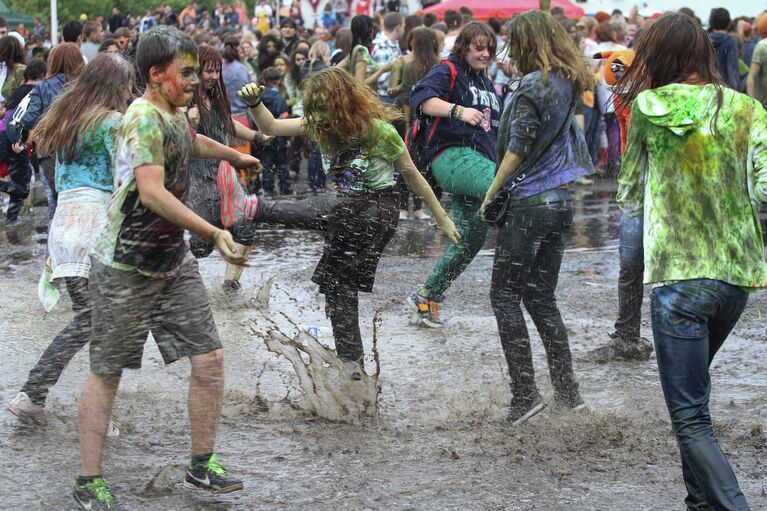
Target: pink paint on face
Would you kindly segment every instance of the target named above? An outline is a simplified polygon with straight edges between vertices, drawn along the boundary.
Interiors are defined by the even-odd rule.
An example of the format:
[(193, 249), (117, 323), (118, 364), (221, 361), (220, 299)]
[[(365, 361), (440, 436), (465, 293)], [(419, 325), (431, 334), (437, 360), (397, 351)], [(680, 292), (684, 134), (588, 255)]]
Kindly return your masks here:
[(171, 105), (177, 107), (184, 107), (191, 101), (194, 89), (200, 82), (197, 72), (199, 68), (197, 57), (190, 54), (183, 54), (177, 56), (166, 68), (159, 76), (160, 80), (160, 95)]

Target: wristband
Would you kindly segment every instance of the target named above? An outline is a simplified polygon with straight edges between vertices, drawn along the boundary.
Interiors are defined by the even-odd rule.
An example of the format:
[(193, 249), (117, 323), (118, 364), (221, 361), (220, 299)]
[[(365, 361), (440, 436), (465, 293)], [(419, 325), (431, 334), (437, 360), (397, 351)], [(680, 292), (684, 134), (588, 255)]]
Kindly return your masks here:
[(453, 104), (449, 112), (449, 117), (455, 119), (456, 117), (456, 115), (455, 114), (458, 107), (458, 105), (457, 104)]
[(254, 108), (258, 107), (262, 102), (262, 98), (259, 97), (258, 101), (254, 104), (246, 103), (251, 109)]

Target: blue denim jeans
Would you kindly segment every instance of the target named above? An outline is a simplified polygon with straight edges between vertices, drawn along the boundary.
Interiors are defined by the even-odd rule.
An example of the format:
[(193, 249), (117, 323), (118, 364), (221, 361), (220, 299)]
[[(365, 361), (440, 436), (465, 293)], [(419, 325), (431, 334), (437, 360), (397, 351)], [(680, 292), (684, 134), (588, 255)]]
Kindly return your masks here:
[(662, 388), (680, 450), (685, 483), (688, 493), (686, 500), (687, 508), (694, 511), (713, 510), (741, 511), (750, 509), (739, 487), (733, 471), (718, 443), (713, 431), (709, 409), (711, 386), (709, 371), (710, 363), (737, 322), (747, 303), (748, 294), (737, 287), (718, 280), (698, 279), (679, 282), (653, 289), (651, 301), (653, 333)]
[(615, 330), (618, 337), (625, 340), (636, 340), (640, 339), (641, 312), (643, 293), (643, 272), (644, 268), (643, 253), (643, 216), (630, 216), (621, 211), (620, 224), (620, 243), (619, 247), (620, 261), (620, 270), (618, 287), (619, 305), (618, 317), (615, 326)]

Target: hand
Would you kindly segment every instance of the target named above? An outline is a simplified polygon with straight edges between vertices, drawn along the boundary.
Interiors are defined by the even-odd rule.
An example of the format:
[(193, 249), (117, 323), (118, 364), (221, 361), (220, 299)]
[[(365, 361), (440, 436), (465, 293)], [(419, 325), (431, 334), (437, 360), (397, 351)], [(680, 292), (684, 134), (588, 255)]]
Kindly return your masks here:
[(220, 229), (216, 229), (211, 237), (215, 247), (226, 261), (232, 264), (242, 266), (246, 266), (247, 256), (238, 252), (231, 233), (225, 230)]
[(480, 208), (480, 214), (481, 218), (485, 219), (485, 214), (487, 207), (490, 203), (491, 202), (494, 195), (494, 192), (492, 195), (489, 190), (484, 198)]
[(19, 154), (25, 151), (26, 151), (27, 147), (25, 143), (19, 141), (12, 144), (12, 149), (15, 153)]
[(246, 85), (239, 90), (237, 94), (252, 108), (251, 104), (252, 105), (257, 105), (261, 101), (261, 97), (265, 89), (264, 87), (259, 85), (255, 83), (251, 83)]
[(199, 124), (200, 120), (200, 113), (198, 107), (195, 106), (188, 109), (187, 113), (187, 117), (191, 125), (196, 128)]
[(438, 219), (437, 220), (437, 229), (443, 233), (447, 238), (451, 240), (453, 244), (457, 245), (461, 238), (461, 237), (457, 230), (453, 221), (446, 215), (445, 215)]
[(261, 140), (261, 144), (264, 145), (270, 145), (276, 137), (274, 136), (266, 135), (265, 134)]
[(244, 170), (250, 180), (262, 171), (262, 167), (260, 161), (256, 158), (248, 154), (239, 153), (238, 159), (230, 162), (235, 169)]
[(484, 119), (484, 114), (478, 110), (471, 108), (465, 108), (463, 112), (460, 120), (472, 126), (478, 126)]

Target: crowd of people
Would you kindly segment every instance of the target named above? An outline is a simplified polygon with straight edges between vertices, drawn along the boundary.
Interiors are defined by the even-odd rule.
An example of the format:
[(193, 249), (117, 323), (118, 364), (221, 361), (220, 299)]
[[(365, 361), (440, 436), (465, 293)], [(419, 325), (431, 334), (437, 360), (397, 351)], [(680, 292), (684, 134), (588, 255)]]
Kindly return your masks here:
[[(360, 380), (365, 369), (357, 294), (373, 290), (378, 262), (401, 220), (412, 218), (433, 221), (451, 243), (423, 283), (405, 298), (422, 327), (445, 327), (439, 303), (483, 246), (491, 225), (499, 229), (489, 293), (510, 378), (509, 423), (520, 424), (548, 406), (536, 384), (524, 304), (545, 346), (556, 408), (577, 411), (586, 408), (572, 364), (567, 328), (557, 306), (555, 290), (574, 213), (573, 189), (591, 184), (590, 176), (618, 177), (618, 200), (622, 208), (618, 320), (609, 343), (595, 352), (596, 357), (647, 360), (654, 346), (639, 335), (643, 284), (651, 285), (652, 331), (662, 387), (680, 449), (689, 509), (749, 509), (730, 465), (716, 441), (708, 409), (711, 387), (708, 367), (744, 310), (750, 292), (767, 286), (759, 206), (767, 200), (767, 45), (767, 17), (731, 20), (725, 8), (711, 11), (708, 33), (692, 11), (624, 15), (618, 11), (572, 20), (556, 10), (529, 11), (503, 23), (474, 21), (471, 10), (447, 11), (442, 22), (434, 16), (402, 15), (391, 1), (390, 12), (375, 16), (337, 12), (332, 27), (302, 28), (298, 11), (277, 17), (266, 0), (259, 0), (250, 22), (242, 1), (210, 10), (193, 2), (178, 13), (166, 6), (139, 19), (114, 11), (106, 26), (100, 19), (65, 24), (62, 43), (46, 50), (0, 22), (0, 79), (5, 112), (0, 129), (0, 157), (8, 175), (0, 187), (9, 197), (5, 225), (19, 224), (34, 172), (45, 188), (49, 208), (47, 253), (40, 283), (41, 298), (48, 306), (62, 287), (70, 294), (74, 318), (52, 341), (7, 409), (26, 422), (43, 423), (46, 397), (74, 355), (89, 343), (91, 369), (79, 400), (81, 467), (72, 492), (82, 509), (112, 509), (116, 501), (101, 475), (105, 436), (120, 434), (110, 416), (123, 369), (140, 368), (144, 344), (151, 331), (165, 363), (190, 358), (189, 411), (193, 446), (184, 484), (219, 494), (243, 489), (244, 482), (225, 471), (214, 450), (224, 388), (223, 351), (197, 261), (217, 248), (227, 263), (224, 291), (239, 293), (239, 277), (262, 224), (321, 231), (326, 243), (312, 278), (324, 296), (338, 357), (350, 363), (349, 379)], [(291, 200), (304, 159), (308, 174), (305, 200)], [(450, 194), (452, 219), (439, 202), (442, 194)]]

